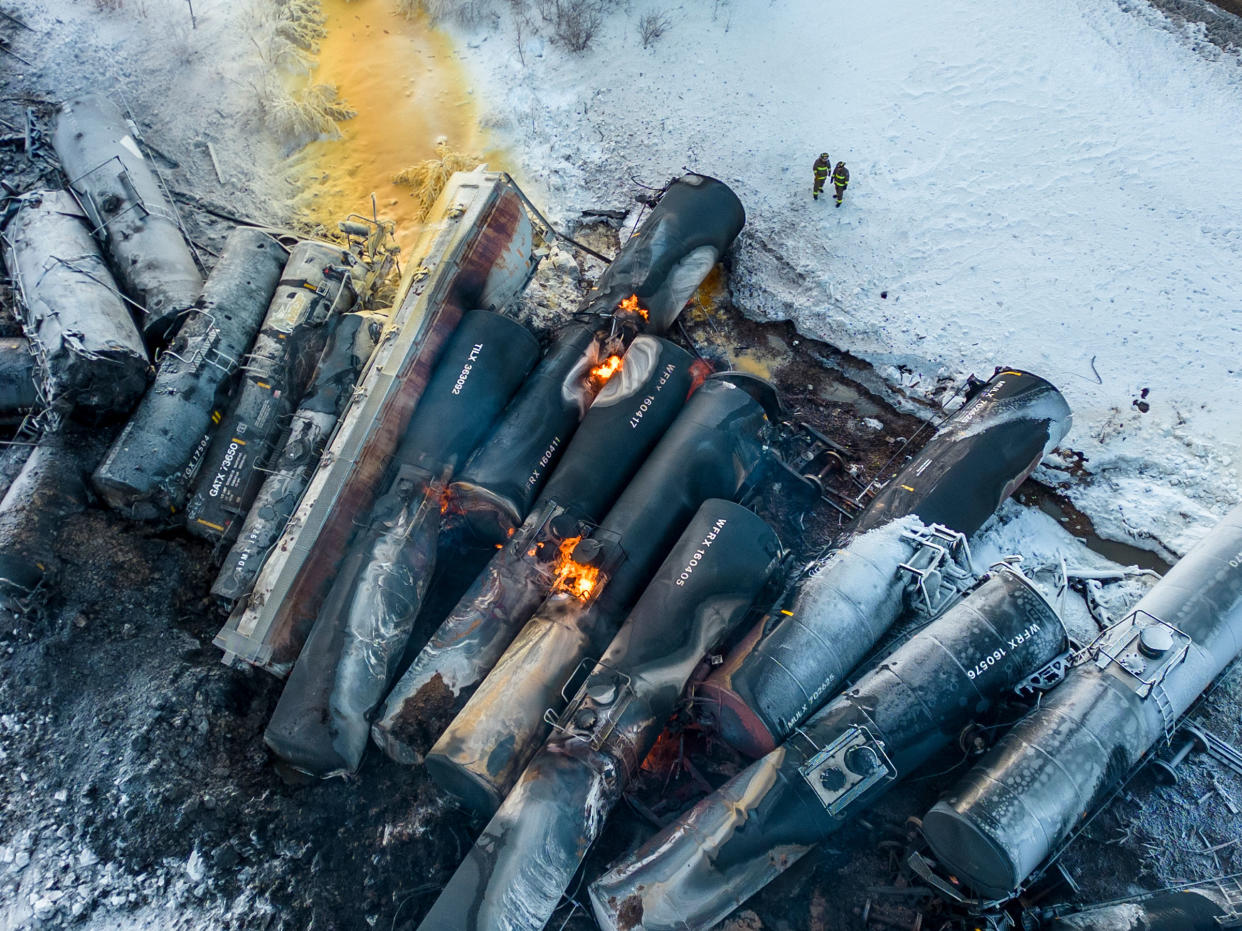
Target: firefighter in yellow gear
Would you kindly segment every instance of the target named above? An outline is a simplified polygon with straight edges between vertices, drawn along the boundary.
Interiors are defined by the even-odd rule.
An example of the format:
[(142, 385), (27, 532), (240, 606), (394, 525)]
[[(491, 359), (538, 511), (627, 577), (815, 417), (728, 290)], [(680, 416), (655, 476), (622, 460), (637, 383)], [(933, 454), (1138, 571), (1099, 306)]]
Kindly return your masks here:
[(839, 208), (842, 202), (843, 196), (849, 181), (849, 172), (843, 161), (839, 161), (836, 165), (832, 176), (835, 192), (835, 206)]
[(828, 153), (824, 151), (815, 161), (813, 165), (813, 174), (814, 178), (813, 191), (813, 199), (817, 199), (822, 192), (831, 170), (831, 162)]

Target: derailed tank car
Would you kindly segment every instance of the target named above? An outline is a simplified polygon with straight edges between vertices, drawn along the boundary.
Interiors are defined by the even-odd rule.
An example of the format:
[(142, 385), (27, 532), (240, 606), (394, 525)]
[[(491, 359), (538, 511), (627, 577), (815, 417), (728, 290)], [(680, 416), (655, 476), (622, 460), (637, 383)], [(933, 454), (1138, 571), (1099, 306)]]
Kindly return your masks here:
[(0, 612), (21, 613), (32, 604), (32, 598), (59, 566), (57, 547), (58, 536), (68, 518), (86, 509), (88, 501), (86, 476), (101, 454), (101, 446), (88, 439), (63, 432), (48, 432), (32, 451), (0, 502)]
[(193, 306), (205, 282), (182, 230), (176, 212), (150, 162), (145, 158), (123, 113), (108, 97), (88, 94), (64, 102), (56, 115), (52, 141), (69, 184), (88, 215), (109, 256), (112, 267), (126, 294), (143, 308), (142, 330), (151, 344), (164, 344), (176, 329), (182, 314)]
[(160, 360), (152, 385), (93, 475), (93, 486), (110, 506), (129, 517), (144, 520), (166, 519), (183, 508), (190, 484), (196, 476), (231, 383), (258, 328), (286, 261), (287, 251), (272, 237), (256, 229), (234, 228), (195, 305)]
[(1068, 431), (1071, 421), (1069, 408), (1055, 386), (1025, 371), (1001, 370), (966, 404), (947, 419), (917, 456), (888, 482), (851, 529), (851, 536), (836, 547), (747, 635), (698, 690), (705, 714), (727, 742), (752, 757), (768, 752), (821, 704), (904, 611), (906, 585), (916, 575), (922, 575), (925, 590), (935, 589), (942, 568), (933, 562), (921, 567), (915, 560), (925, 543), (927, 553), (954, 548), (954, 540), (974, 533)]
[(721, 373), (710, 377), (692, 396), (646, 462), (590, 537), (582, 540), (568, 556), (563, 581), (520, 632), (426, 757), (425, 764), (434, 780), (476, 812), (492, 815), (548, 732), (544, 713), (563, 705), (562, 689), (585, 658), (603, 649), (655, 570), (702, 502), (712, 497), (735, 497), (742, 492), (763, 454), (765, 428), (778, 407), (774, 390), (765, 381), (739, 373)]
[(391, 459), (446, 342), (467, 309), (502, 307), (524, 287), (534, 267), (531, 224), (516, 190), (502, 175), (481, 170), (454, 175), (431, 212), (427, 232), (412, 254), (387, 328), (299, 504), (256, 579), (252, 597), (237, 608), (216, 639), (228, 662), (241, 659), (283, 676), (290, 670), (322, 605), (358, 523), (366, 519)]
[(634, 475), (684, 405), (691, 383), (689, 354), (667, 340), (642, 334), (629, 346), (624, 367), (612, 377), (597, 396), (525, 522), (490, 561), (390, 691), (371, 728), (375, 740), (391, 758), (408, 764), (420, 761), (552, 589), (562, 547), (594, 526)]
[(600, 341), (593, 327), (575, 322), (559, 330), (539, 365), (521, 389), (490, 436), (471, 457), (449, 487), (450, 507), (479, 539), (493, 544), (503, 543), (521, 525), (545, 479), (550, 474), (604, 381), (592, 378), (592, 367), (600, 364)]
[(745, 210), (734, 192), (723, 182), (704, 175), (688, 174), (670, 184), (638, 233), (623, 245), (622, 251), (604, 272), (586, 299), (585, 306), (606, 314), (632, 297), (646, 314), (651, 333), (666, 333), (691, 297), (740, 232), (745, 222)]
[(1014, 727), (966, 777), (927, 813), (922, 826), (928, 842), (942, 865), (983, 897), (1007, 897), (1057, 848), (1073, 828), (1159, 740), (1169, 738), (1177, 720), (1225, 666), (1242, 651), (1242, 507), (1232, 511), (1139, 601), (1130, 615), (1106, 631), (1090, 646), (1090, 657), (1069, 671), (1064, 681)]
[(240, 385), (230, 403), (203, 458), (198, 477), (185, 509), (187, 529), (212, 541), (231, 541), (253, 502), (276, 447), (306, 387), (333, 321), (357, 300), (350, 272), (357, 260), (346, 249), (327, 243), (303, 240), (291, 249), (276, 290), (243, 365)]
[(967, 724), (1023, 679), (1063, 652), (1068, 638), (1057, 614), (1018, 572), (1002, 565), (975, 590), (880, 661), (778, 746), (624, 859), (590, 887), (592, 906), (602, 929), (661, 931), (711, 927), (857, 814), (865, 810), (897, 780), (917, 771), (932, 753), (950, 744)]
[[(743, 226), (745, 214), (735, 194), (723, 182), (690, 174), (673, 182), (634, 236), (627, 241), (575, 316), (594, 330), (590, 340), (577, 323), (561, 328), (544, 364), (511, 405), (494, 432), (449, 488), (449, 519), (467, 523), (480, 537), (503, 547), (441, 625), (388, 698), (373, 727), (376, 740), (392, 757), (409, 762), (420, 760), (552, 588), (556, 549), (590, 530), (632, 476), (680, 406), (689, 387), (689, 355), (654, 335), (664, 332)], [(583, 419), (581, 404), (599, 392)]]
[(291, 766), (320, 777), (356, 770), (369, 738), (369, 716), (391, 683), (434, 568), (447, 478), (480, 442), (538, 358), (538, 340), (516, 320), (488, 311), (468, 311), (451, 337), (392, 458), (386, 487), (355, 536), (292, 672), (264, 737), (269, 747)]
[[(522, 391), (494, 432), (451, 486), (452, 508), (482, 537), (499, 544), (519, 525), (586, 411), (590, 401), (623, 363), (636, 334), (663, 335), (743, 226), (745, 217), (740, 201), (728, 186), (713, 178), (692, 174), (674, 180), (634, 236), (625, 242), (575, 316), (584, 323), (570, 323), (557, 332), (545, 363)], [(581, 331), (586, 325), (594, 332), (591, 338)]]
[(25, 196), (4, 230), (4, 263), (20, 292), (23, 326), (37, 351), (44, 401), (62, 410), (79, 409), (88, 416), (103, 417), (126, 412), (145, 391), (150, 364), (143, 340), (85, 221), (85, 214), (68, 192), (44, 191)]
[(364, 367), (377, 344), (387, 316), (376, 312), (355, 312), (342, 315), (333, 324), (307, 393), (293, 417), (284, 443), (254, 501), (212, 587), (212, 595), (234, 602), (249, 593), (265, 557), (280, 535), (298, 503)]
[(450, 881), (421, 927), (473, 931), (544, 927), (625, 788), (639, 770), (701, 658), (739, 624), (775, 566), (780, 549), (775, 533), (755, 514), (732, 502), (713, 498), (703, 504), (584, 683), (559, 718), (549, 742), (536, 755)]

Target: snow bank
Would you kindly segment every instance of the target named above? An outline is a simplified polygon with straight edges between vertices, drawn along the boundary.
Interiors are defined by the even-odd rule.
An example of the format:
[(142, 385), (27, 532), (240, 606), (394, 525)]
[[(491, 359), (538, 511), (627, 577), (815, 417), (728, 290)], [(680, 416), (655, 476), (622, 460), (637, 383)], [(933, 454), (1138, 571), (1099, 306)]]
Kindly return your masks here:
[[(991, 12), (968, 0), (849, 5), (839, 0), (722, 0), (666, 8), (673, 25), (651, 50), (641, 49), (636, 24), (648, 5), (613, 12), (588, 53), (571, 57), (525, 30), (520, 54), (510, 18), (460, 38), (498, 139), (521, 163), (520, 178), (554, 217), (570, 222), (583, 207), (627, 206), (633, 178), (658, 187), (685, 166), (717, 176), (734, 186), (749, 211), (733, 281), (737, 303), (758, 318), (795, 320), (799, 328), (877, 366), (891, 397), (927, 395), (971, 371), (986, 377), (997, 364), (1026, 368), (1055, 381), (1074, 409), (1075, 427), (1066, 444), (1083, 455), (1092, 480), (1072, 482), (1067, 494), (1110, 536), (1179, 554), (1239, 497), (1235, 464), (1242, 432), (1242, 229), (1242, 93), (1240, 57), (1204, 42), (1201, 30), (1173, 25), (1147, 4), (1115, 0), (1017, 0)], [(842, 209), (810, 198), (811, 162), (823, 150), (850, 167), (852, 178)]]
[[(31, 64), (8, 62), (13, 86), (45, 89), (47, 102), (55, 103), (83, 93), (105, 93), (131, 112), (144, 140), (156, 148), (155, 164), (177, 193), (190, 193), (239, 215), (277, 223), (287, 215), (292, 188), (280, 142), (265, 126), (262, 105), (264, 83), (271, 71), (257, 42), (271, 29), (252, 3), (229, 0), (195, 0), (193, 21), (185, 0), (122, 0), (117, 10), (100, 10), (101, 3), (64, 0), (14, 0), (5, 7), (31, 27), (38, 40), (28, 41), (30, 34), (21, 29), (11, 34), (18, 50)], [(194, 235), (193, 212), (180, 208)]]

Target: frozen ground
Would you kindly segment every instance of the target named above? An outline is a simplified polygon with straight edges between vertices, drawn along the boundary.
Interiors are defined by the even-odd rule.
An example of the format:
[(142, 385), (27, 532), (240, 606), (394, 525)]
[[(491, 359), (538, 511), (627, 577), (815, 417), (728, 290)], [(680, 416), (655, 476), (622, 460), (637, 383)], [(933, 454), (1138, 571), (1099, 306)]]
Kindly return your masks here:
[[(684, 165), (720, 177), (736, 188), (749, 213), (735, 262), (734, 297), (747, 313), (762, 319), (794, 319), (800, 329), (876, 366), (873, 381), (892, 397), (929, 398), (969, 372), (987, 376), (996, 365), (1023, 367), (1051, 379), (1067, 395), (1077, 423), (1066, 445), (1082, 455), (1091, 480), (1071, 483), (1067, 493), (1104, 535), (1179, 554), (1239, 497), (1237, 461), (1242, 445), (1242, 229), (1242, 58), (1207, 41), (1206, 31), (1134, 0), (1018, 0), (993, 9), (965, 0), (849, 4), (841, 0), (717, 0), (711, 3), (633, 3), (611, 13), (592, 48), (572, 57), (537, 36), (518, 43), (510, 15), (461, 35), (493, 126), (552, 215), (571, 220), (583, 207), (626, 207), (635, 179), (658, 187)], [(810, 162), (823, 150), (849, 166), (852, 178), (842, 209), (810, 198)], [(637, 21), (651, 10), (664, 11), (671, 26), (649, 51), (640, 47)], [(1216, 41), (1239, 40), (1219, 26)]]

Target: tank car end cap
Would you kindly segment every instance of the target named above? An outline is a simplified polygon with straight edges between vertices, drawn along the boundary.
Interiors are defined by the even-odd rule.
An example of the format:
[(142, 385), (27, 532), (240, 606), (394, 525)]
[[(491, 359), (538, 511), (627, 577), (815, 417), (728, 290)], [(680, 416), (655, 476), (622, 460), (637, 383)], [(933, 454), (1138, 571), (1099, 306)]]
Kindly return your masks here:
[(1008, 897), (1017, 887), (1022, 879), (1007, 852), (976, 824), (942, 801), (933, 806), (923, 819), (923, 835), (945, 870), (982, 896), (997, 899)]
[(316, 779), (327, 779), (335, 776), (352, 774), (354, 770), (327, 742), (326, 730), (289, 716), (280, 718), (274, 716), (264, 734), (264, 741), (269, 750), (278, 759), (278, 767), (282, 773), (297, 773)]
[(491, 819), (503, 800), (495, 787), (476, 774), (462, 767), (451, 759), (433, 751), (426, 756), (424, 764), (430, 777), (443, 790), (452, 796), (465, 808), (485, 820)]
[(698, 686), (696, 690), (705, 710), (702, 715), (714, 729), (719, 737), (736, 750), (751, 758), (760, 758), (775, 749), (776, 741), (772, 734), (760, 718), (745, 702), (737, 692), (709, 680)]

